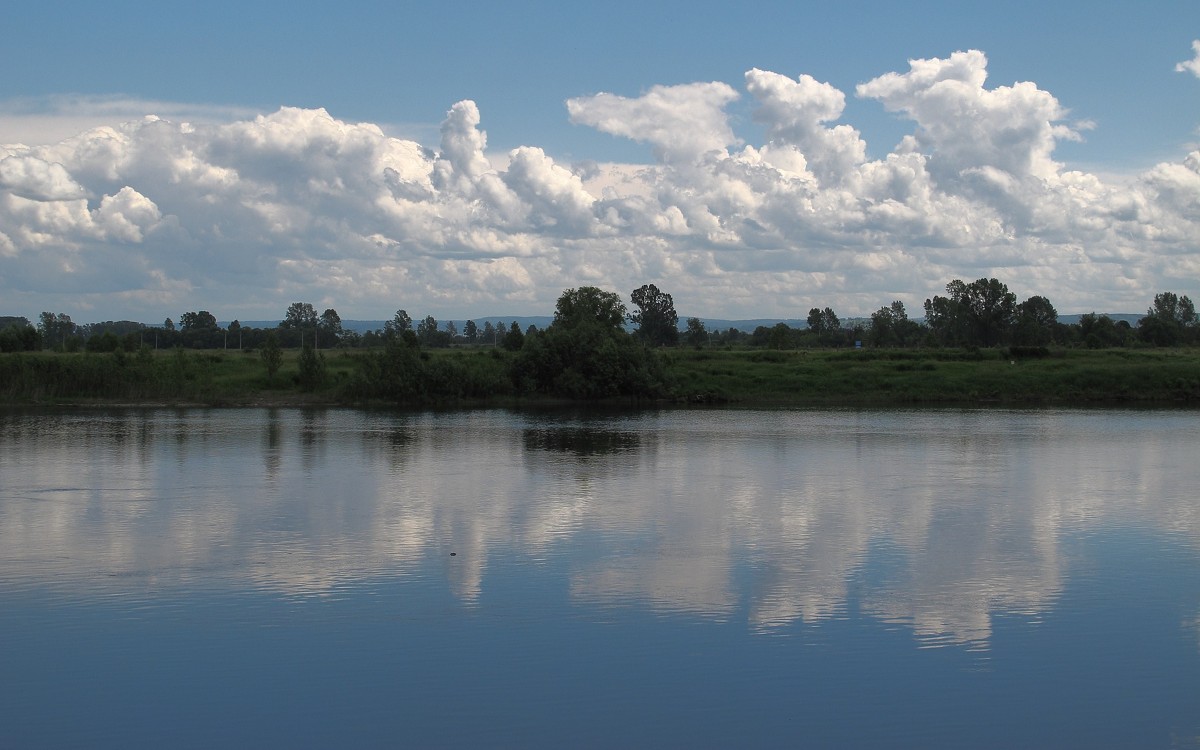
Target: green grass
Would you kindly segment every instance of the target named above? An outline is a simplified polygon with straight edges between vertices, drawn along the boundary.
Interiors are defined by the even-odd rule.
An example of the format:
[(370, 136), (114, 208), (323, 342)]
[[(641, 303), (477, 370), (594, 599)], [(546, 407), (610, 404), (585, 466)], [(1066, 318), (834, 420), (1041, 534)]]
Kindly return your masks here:
[[(662, 352), (670, 392), (679, 402), (760, 405), (906, 405), (968, 403), (1050, 404), (1131, 403), (1200, 404), (1200, 349), (1042, 350), (1014, 359), (1007, 350), (694, 350), (681, 348)], [(364, 386), (362, 365), (373, 354), (356, 350), (324, 350), (325, 379), (317, 388), (301, 388), (297, 350), (285, 351), (281, 370), (270, 380), (258, 352), (173, 350), (132, 354), (34, 353), (0, 355), (0, 403), (348, 404), (388, 400)], [(512, 355), (494, 348), (433, 350), (419, 355), (425, 379), (418, 393), (402, 403), (410, 406), (504, 403), (520, 398), (508, 373)]]
[(1189, 349), (1167, 350), (1061, 350), (1034, 358), (1011, 359), (1004, 350), (886, 350), (761, 352), (741, 350), (721, 351), (675, 351), (666, 355), (677, 395), (694, 401), (723, 400), (751, 404), (923, 404), (970, 402), (993, 403), (1200, 402), (1200, 351)]

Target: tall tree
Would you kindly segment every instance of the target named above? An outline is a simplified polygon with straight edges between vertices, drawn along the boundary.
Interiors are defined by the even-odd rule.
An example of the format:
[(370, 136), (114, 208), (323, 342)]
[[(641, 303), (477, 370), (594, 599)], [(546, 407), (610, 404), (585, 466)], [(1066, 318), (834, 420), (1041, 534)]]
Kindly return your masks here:
[(412, 320), (408, 313), (403, 309), (398, 309), (391, 320), (384, 323), (384, 332), (388, 334), (398, 335), (405, 331), (412, 330)]
[(421, 343), (421, 347), (450, 347), (450, 333), (438, 330), (438, 320), (432, 316), (425, 316), (425, 319), (416, 325), (416, 337)]
[(68, 349), (68, 340), (77, 335), (77, 327), (66, 313), (41, 312), (37, 328), (42, 338), (43, 346), (50, 349)]
[(1162, 292), (1155, 296), (1153, 305), (1147, 310), (1147, 314), (1138, 323), (1138, 335), (1143, 340), (1158, 346), (1172, 346), (1186, 341), (1194, 331), (1197, 323), (1197, 315), (1193, 302), (1186, 296), (1179, 296), (1172, 292)]
[(678, 326), (678, 316), (675, 310), (672, 296), (661, 291), (654, 284), (647, 284), (633, 291), (631, 295), (632, 302), (639, 310), (629, 315), (629, 320), (638, 326), (635, 335), (652, 345), (673, 345), (677, 343), (679, 335)]
[(903, 301), (895, 300), (889, 305), (881, 308), (871, 315), (871, 327), (869, 333), (869, 339), (872, 345), (878, 347), (910, 345), (915, 342), (920, 332), (920, 325), (909, 319)]
[(829, 306), (823, 309), (815, 308), (810, 309), (807, 319), (809, 329), (815, 331), (819, 343), (827, 344), (835, 340), (836, 333), (841, 329), (841, 321)]
[(694, 316), (687, 319), (687, 328), (685, 336), (688, 345), (699, 348), (705, 345), (708, 341), (708, 334), (704, 322)]
[(479, 335), (479, 330), (474, 320), (467, 320), (464, 326), (463, 332), (468, 342), (472, 344), (476, 343)]
[(322, 313), (318, 322), (318, 333), (319, 345), (326, 346), (337, 346), (341, 341), (344, 334), (341, 318), (334, 308), (329, 308)]
[(279, 327), (287, 329), (315, 329), (318, 323), (318, 315), (311, 303), (293, 302), (288, 308)]
[(193, 312), (185, 312), (180, 317), (180, 332), (207, 331), (218, 328), (218, 323), (214, 315), (208, 311), (204, 310)]
[(1016, 296), (1008, 290), (1007, 286), (994, 278), (988, 279), (981, 279), (965, 286), (962, 297), (962, 301), (973, 324), (977, 344), (986, 347), (998, 345), (1006, 339), (1014, 322), (1016, 314)]
[(572, 327), (586, 323), (594, 323), (604, 328), (621, 329), (626, 317), (626, 309), (617, 294), (589, 286), (573, 289), (569, 289), (563, 292), (556, 304), (554, 323), (560, 323), (565, 326)]
[(1029, 298), (1017, 306), (1015, 324), (1013, 330), (1013, 339), (1016, 344), (1035, 346), (1043, 346), (1053, 342), (1057, 325), (1057, 311), (1047, 298), (1035, 295)]
[(1016, 315), (1016, 296), (1008, 290), (1007, 286), (996, 279), (982, 278), (969, 284), (957, 279), (947, 284), (948, 298), (936, 296), (925, 303), (927, 325), (938, 342), (947, 345), (992, 346), (1000, 344), (1009, 337)]
[(525, 338), (525, 334), (521, 331), (519, 323), (513, 320), (509, 330), (504, 337), (502, 345), (506, 350), (513, 351), (518, 351), (522, 348)]
[(651, 396), (662, 391), (662, 368), (654, 352), (624, 330), (625, 309), (618, 295), (591, 286), (566, 290), (557, 301), (554, 322), (544, 331), (528, 337), (513, 361), (513, 382), (520, 388), (580, 399), (595, 399), (619, 396)]

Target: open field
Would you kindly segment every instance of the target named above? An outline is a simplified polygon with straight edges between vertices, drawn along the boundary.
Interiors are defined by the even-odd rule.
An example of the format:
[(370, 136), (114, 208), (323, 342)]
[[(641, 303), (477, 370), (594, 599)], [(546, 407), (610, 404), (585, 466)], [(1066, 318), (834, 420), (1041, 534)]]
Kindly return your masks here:
[[(660, 350), (666, 376), (667, 402), (760, 405), (907, 405), (965, 403), (1046, 404), (1200, 404), (1200, 350), (1190, 348), (1089, 350), (927, 349), (810, 350), (698, 349)], [(0, 402), (15, 404), (91, 403), (248, 405), (253, 404), (350, 404), (380, 400), (360, 398), (361, 370), (370, 355), (358, 350), (323, 351), (323, 373), (318, 383), (302, 383), (298, 350), (286, 351), (279, 371), (270, 379), (258, 352), (176, 350), (160, 352), (88, 354), (0, 354)], [(508, 374), (513, 355), (492, 348), (436, 350), (420, 354), (420, 376), (425, 384), (403, 400), (407, 406), (533, 402), (544, 400), (541, 396), (519, 393)]]
[(837, 351), (678, 351), (666, 355), (677, 393), (699, 400), (706, 398), (756, 404), (829, 404), (1050, 403), (1200, 402), (1200, 351), (1192, 349), (1037, 350), (1033, 356), (1014, 356), (1007, 350), (903, 349)]

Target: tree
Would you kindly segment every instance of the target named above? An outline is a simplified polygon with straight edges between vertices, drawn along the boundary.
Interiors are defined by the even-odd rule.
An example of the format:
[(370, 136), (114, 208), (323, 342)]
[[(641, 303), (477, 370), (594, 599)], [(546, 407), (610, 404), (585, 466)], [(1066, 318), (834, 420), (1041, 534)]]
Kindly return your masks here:
[(653, 345), (675, 345), (678, 340), (678, 316), (674, 308), (672, 296), (659, 290), (654, 284), (647, 284), (633, 291), (631, 295), (632, 302), (639, 310), (629, 315), (629, 321), (639, 326), (635, 334), (643, 340)]
[(890, 305), (881, 308), (871, 315), (871, 326), (869, 332), (869, 341), (873, 347), (903, 346), (914, 341), (919, 331), (920, 326), (913, 321), (909, 321), (903, 302), (895, 299)]
[(317, 329), (319, 338), (324, 340), (326, 346), (336, 346), (341, 342), (344, 332), (341, 319), (335, 309), (329, 308), (322, 313), (318, 321)]
[(1034, 295), (1017, 306), (1015, 324), (1013, 330), (1013, 339), (1016, 344), (1029, 346), (1045, 346), (1053, 341), (1057, 324), (1057, 311), (1047, 298)]
[(474, 320), (467, 320), (464, 326), (463, 333), (469, 343), (473, 344), (477, 342), (479, 335), (479, 330)]
[(966, 342), (970, 334), (966, 329), (967, 323), (965, 314), (960, 310), (960, 305), (952, 299), (935, 295), (932, 299), (925, 299), (924, 307), (926, 324), (929, 328), (931, 340), (938, 345), (949, 346), (959, 345)]
[(823, 309), (813, 307), (809, 312), (807, 319), (809, 329), (815, 332), (819, 343), (825, 344), (831, 342), (835, 333), (841, 329), (841, 321), (831, 308), (827, 307)]
[(704, 322), (694, 316), (687, 319), (687, 327), (685, 337), (687, 344), (696, 348), (700, 348), (708, 342), (708, 334)]
[(194, 312), (185, 312), (180, 317), (180, 332), (205, 331), (210, 331), (218, 328), (218, 323), (214, 315), (205, 310)]
[(767, 338), (769, 348), (776, 350), (794, 349), (795, 341), (794, 332), (792, 328), (784, 322), (780, 321), (770, 328)]
[(416, 333), (422, 345), (429, 346), (434, 346), (436, 342), (438, 330), (438, 322), (433, 316), (429, 315), (419, 323), (418, 322)]
[(235, 319), (227, 327), (227, 331), (230, 337), (236, 341), (237, 348), (242, 349), (242, 338), (243, 328), (239, 320)]
[(314, 391), (324, 383), (326, 375), (326, 367), (324, 355), (316, 350), (312, 345), (304, 344), (298, 362), (299, 373), (298, 380), (303, 391)]
[(12, 323), (4, 326), (0, 333), (0, 352), (38, 351), (42, 345), (42, 335), (24, 318), (19, 318), (24, 323)]
[(412, 330), (412, 319), (404, 309), (399, 309), (390, 321), (385, 322), (384, 327), (385, 334), (398, 335), (404, 331)]
[(491, 321), (485, 321), (482, 334), (482, 342), (495, 345), (496, 341), (496, 329)]
[(267, 370), (268, 378), (269, 383), (273, 381), (275, 375), (281, 367), (283, 354), (276, 334), (273, 330), (268, 332), (266, 337), (260, 349), (260, 356)]
[(304, 330), (317, 328), (317, 312), (309, 302), (292, 302), (288, 307), (288, 311), (283, 314), (283, 318), (279, 328)]
[(293, 302), (288, 308), (280, 327), (286, 329), (316, 329), (318, 322), (318, 316), (312, 304), (299, 302)]
[(62, 313), (55, 314), (50, 312), (42, 312), (39, 317), (37, 329), (40, 334), (44, 346), (51, 349), (60, 348), (65, 350), (69, 348), (69, 340), (77, 334), (77, 327), (72, 321), (69, 315)]
[(654, 396), (664, 391), (662, 367), (655, 353), (624, 330), (625, 309), (618, 295), (591, 286), (566, 290), (557, 301), (554, 322), (544, 331), (527, 338), (513, 362), (513, 382), (519, 389), (536, 391), (577, 399), (598, 399), (619, 396)]
[(556, 304), (554, 322), (570, 329), (590, 322), (606, 329), (621, 329), (626, 319), (626, 308), (616, 293), (601, 290), (595, 287), (586, 286), (564, 291)]
[(451, 339), (455, 338), (458, 334), (458, 330), (456, 325), (453, 320), (448, 320), (445, 325), (445, 332), (449, 335)]
[(997, 346), (1009, 337), (1016, 315), (1016, 296), (1008, 290), (1007, 286), (996, 279), (982, 278), (969, 284), (957, 279), (947, 284), (948, 298), (935, 297), (925, 302), (926, 320), (937, 342), (946, 345), (983, 346)]
[(1143, 340), (1158, 346), (1173, 346), (1186, 341), (1191, 335), (1197, 324), (1197, 314), (1193, 303), (1186, 295), (1181, 297), (1171, 292), (1163, 292), (1155, 296), (1153, 305), (1147, 310), (1147, 315), (1138, 322), (1138, 335)]
[(175, 325), (171, 318), (169, 317), (165, 319), (163, 326), (164, 330), (172, 332), (176, 331)]
[(1007, 286), (995, 279), (981, 279), (966, 285), (959, 281), (956, 294), (971, 323), (974, 334), (973, 344), (988, 347), (1000, 344), (1007, 336), (1015, 319), (1016, 309), (1016, 296), (1008, 290)]
[(518, 322), (514, 320), (511, 324), (510, 329), (503, 339), (502, 346), (509, 351), (519, 351), (522, 347), (524, 343), (525, 337), (521, 330)]

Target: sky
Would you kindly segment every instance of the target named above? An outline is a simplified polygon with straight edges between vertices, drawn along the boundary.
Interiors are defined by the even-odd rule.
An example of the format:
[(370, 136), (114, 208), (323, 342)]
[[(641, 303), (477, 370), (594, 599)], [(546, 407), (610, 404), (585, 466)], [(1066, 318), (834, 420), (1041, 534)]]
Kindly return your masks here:
[(812, 307), (831, 307), (842, 317), (863, 316), (900, 299), (913, 317), (953, 279), (999, 278), (1020, 298), (1045, 295), (1061, 313), (1144, 311), (1162, 290), (1200, 299), (1200, 3), (761, 2), (443, 3), (151, 3), (11, 3), (0, 18), (0, 315), (68, 314), (77, 322), (126, 319), (153, 322), (203, 309), (226, 321), (279, 319), (295, 300), (337, 310), (343, 319), (386, 320), (397, 310), (444, 319), (550, 314), (563, 290), (591, 284), (623, 295), (649, 282), (672, 295), (681, 318), (804, 318)]

